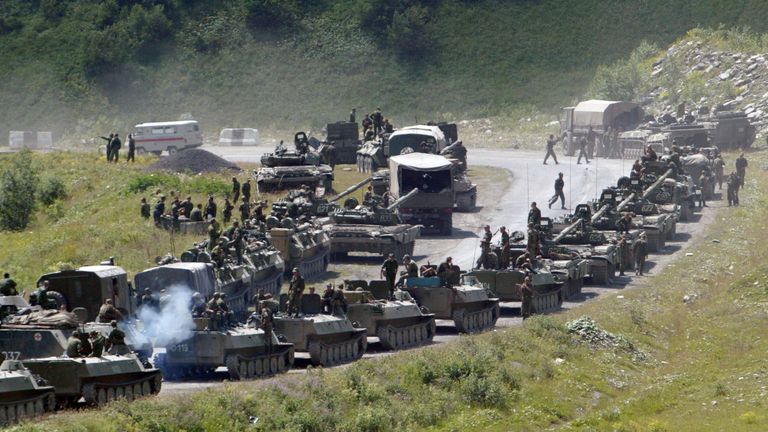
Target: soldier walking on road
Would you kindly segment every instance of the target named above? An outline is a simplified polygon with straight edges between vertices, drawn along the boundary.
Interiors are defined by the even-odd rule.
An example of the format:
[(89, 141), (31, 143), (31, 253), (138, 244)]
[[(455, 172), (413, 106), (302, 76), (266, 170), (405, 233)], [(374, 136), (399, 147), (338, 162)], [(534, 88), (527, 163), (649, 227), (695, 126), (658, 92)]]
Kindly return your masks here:
[(587, 147), (588, 143), (586, 137), (581, 137), (579, 141), (579, 154), (577, 160), (577, 164), (581, 164), (581, 160), (583, 156), (585, 160), (588, 165), (590, 163), (589, 158), (587, 155)]
[(390, 299), (394, 298), (395, 282), (396, 282), (397, 272), (399, 265), (395, 258), (393, 253), (389, 253), (388, 258), (384, 262), (380, 270), (380, 276), (385, 278), (389, 289)]
[(546, 143), (546, 154), (543, 163), (545, 165), (547, 165), (547, 161), (551, 155), (552, 159), (553, 158), (556, 164), (559, 164), (554, 149), (555, 144), (561, 139), (559, 138), (555, 139), (554, 135), (550, 134), (548, 139)]
[(299, 268), (293, 268), (292, 274), (292, 278), (289, 285), (288, 302), (288, 315), (298, 316), (301, 309), (301, 301), (305, 286), (305, 282), (300, 273)]
[(237, 203), (240, 194), (241, 186), (236, 177), (232, 177), (232, 188), (233, 202)]
[(635, 275), (643, 275), (644, 268), (645, 262), (647, 255), (647, 240), (645, 232), (642, 232), (639, 237), (634, 244), (635, 271)]
[(590, 158), (593, 158), (595, 154), (596, 134), (591, 126), (590, 126), (586, 137), (587, 141), (587, 151)]
[(741, 179), (736, 173), (737, 172), (732, 172), (729, 176), (727, 180), (727, 194), (728, 206), (739, 206), (739, 198), (738, 196)]
[(735, 160), (736, 172), (739, 178), (739, 188), (743, 188), (745, 179), (746, 170), (748, 163), (745, 157), (744, 158), (744, 153), (741, 153), (739, 157)]
[(127, 138), (128, 152), (126, 162), (135, 162), (135, 140), (132, 134), (128, 134)]
[(561, 209), (566, 209), (565, 204), (565, 199), (563, 189), (564, 191), (564, 181), (563, 177), (564, 175), (561, 171), (555, 181), (554, 186), (554, 195), (550, 199), (548, 203), (550, 210), (552, 205), (556, 202), (558, 198), (561, 200)]
[(617, 247), (619, 254), (618, 260), (619, 270), (619, 276), (625, 276), (625, 269), (628, 263), (629, 253), (629, 248), (627, 243), (625, 234), (621, 234), (621, 235), (617, 243)]
[(520, 286), (521, 293), (522, 295), (521, 314), (524, 320), (530, 317), (534, 313), (533, 306), (533, 290), (531, 286), (531, 280), (530, 276), (526, 276), (523, 282)]

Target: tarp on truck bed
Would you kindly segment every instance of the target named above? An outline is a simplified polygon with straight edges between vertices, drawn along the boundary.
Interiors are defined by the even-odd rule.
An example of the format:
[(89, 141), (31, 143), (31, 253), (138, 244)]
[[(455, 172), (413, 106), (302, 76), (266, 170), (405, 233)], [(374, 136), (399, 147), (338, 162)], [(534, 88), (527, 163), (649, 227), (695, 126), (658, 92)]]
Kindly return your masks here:
[(642, 109), (638, 104), (630, 102), (597, 100), (589, 100), (578, 103), (575, 108), (573, 114), (573, 125), (576, 127), (582, 127), (593, 126), (593, 128), (602, 130), (602, 126), (607, 125), (632, 124), (636, 124), (642, 120), (644, 114)]
[(207, 297), (211, 295), (215, 290), (215, 278), (212, 267), (204, 263), (175, 263), (148, 269), (136, 274), (134, 278), (135, 286), (140, 295), (144, 289), (148, 288), (153, 292), (160, 292), (161, 289), (167, 289), (174, 285), (183, 285), (192, 290), (199, 292), (202, 296)]

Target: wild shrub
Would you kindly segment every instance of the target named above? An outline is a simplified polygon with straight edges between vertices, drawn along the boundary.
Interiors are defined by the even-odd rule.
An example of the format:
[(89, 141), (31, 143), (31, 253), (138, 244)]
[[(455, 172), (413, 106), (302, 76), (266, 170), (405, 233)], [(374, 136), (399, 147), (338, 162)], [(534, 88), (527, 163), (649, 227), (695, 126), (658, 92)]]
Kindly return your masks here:
[(0, 228), (7, 230), (22, 230), (26, 228), (30, 221), (36, 206), (36, 195), (39, 178), (32, 165), (32, 154), (30, 150), (25, 150), (12, 156), (0, 173)]
[(63, 182), (58, 177), (50, 176), (46, 176), (41, 179), (37, 194), (38, 199), (43, 205), (48, 206), (52, 205), (56, 201), (66, 198), (66, 188)]

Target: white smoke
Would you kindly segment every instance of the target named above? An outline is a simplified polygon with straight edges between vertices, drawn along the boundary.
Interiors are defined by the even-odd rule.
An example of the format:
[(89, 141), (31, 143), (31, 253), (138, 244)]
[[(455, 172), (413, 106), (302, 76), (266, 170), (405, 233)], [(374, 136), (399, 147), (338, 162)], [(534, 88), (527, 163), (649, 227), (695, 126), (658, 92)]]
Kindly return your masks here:
[(167, 288), (163, 297), (168, 299), (161, 301), (159, 311), (153, 308), (142, 306), (139, 310), (137, 315), (143, 324), (143, 328), (146, 335), (155, 339), (155, 346), (170, 346), (190, 338), (195, 325), (191, 315), (190, 308), (193, 292), (188, 286), (177, 284)]

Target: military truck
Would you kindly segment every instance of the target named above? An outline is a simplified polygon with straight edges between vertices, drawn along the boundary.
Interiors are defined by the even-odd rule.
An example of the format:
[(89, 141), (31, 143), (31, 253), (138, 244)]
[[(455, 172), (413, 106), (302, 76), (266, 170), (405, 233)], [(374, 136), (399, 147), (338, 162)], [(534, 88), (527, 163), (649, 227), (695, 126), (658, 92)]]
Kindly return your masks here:
[(321, 163), (321, 155), (312, 151), (305, 133), (300, 132), (295, 135), (294, 142), (297, 150), (288, 150), (281, 141), (273, 153), (262, 154), (261, 161), (262, 167), (254, 171), (253, 178), (255, 179), (258, 190), (263, 192), (268, 191), (294, 188), (304, 185), (314, 188), (320, 186), (328, 190), (332, 190), (333, 170), (330, 166)]
[(355, 327), (347, 317), (322, 314), (322, 300), (318, 294), (303, 294), (301, 301), (301, 313), (297, 316), (291, 316), (286, 313), (287, 296), (283, 294), (280, 298), (280, 312), (274, 316), (274, 331), (288, 342), (293, 344), (296, 351), (309, 353), (312, 364), (326, 367), (354, 361), (362, 357), (367, 348), (367, 329)]
[(55, 399), (54, 388), (33, 374), (18, 360), (4, 360), (0, 366), (0, 427), (8, 426), (26, 418), (38, 417), (55, 409)]
[[(479, 283), (490, 289), (494, 296), (501, 301), (510, 302), (522, 302), (522, 293), (520, 287), (527, 275), (526, 271), (509, 269), (499, 270), (485, 270), (477, 269), (466, 273), (463, 277), (467, 281), (474, 279), (473, 284)], [(560, 309), (564, 296), (563, 289), (564, 283), (551, 273), (540, 268), (534, 273), (530, 273), (533, 292), (533, 308), (536, 313), (547, 313), (554, 312)]]
[(470, 333), (483, 331), (493, 327), (500, 316), (499, 299), (489, 295), (485, 287), (475, 279), (471, 278), (462, 279), (459, 284), (453, 285), (444, 282), (438, 277), (410, 277), (405, 280), (402, 290), (408, 292), (416, 301), (418, 305), (435, 314), (435, 318), (453, 320), (455, 328), (459, 332)]
[(638, 104), (630, 102), (595, 100), (582, 101), (574, 107), (565, 107), (561, 109), (560, 128), (561, 136), (565, 137), (563, 141), (564, 151), (567, 156), (574, 155), (581, 137), (585, 136), (591, 126), (594, 133), (600, 136), (610, 128), (623, 130), (625, 131), (634, 129), (644, 119), (644, 112)]
[(356, 163), (357, 155), (357, 151), (361, 145), (359, 126), (357, 122), (352, 122), (341, 121), (333, 123), (326, 124), (326, 141), (334, 146), (336, 163), (345, 164), (352, 164)]
[(435, 232), (441, 235), (451, 235), (453, 228), (453, 214), (455, 199), (455, 193), (453, 175), (453, 164), (443, 156), (421, 153), (412, 153), (390, 157), (390, 194), (397, 200), (415, 190), (420, 191), (416, 195), (403, 202), (398, 209), (398, 213), (403, 223), (423, 226), (422, 233)]
[(193, 318), (196, 326), (190, 337), (166, 347), (166, 352), (155, 355), (154, 366), (161, 370), (166, 380), (197, 378), (213, 372), (217, 367), (226, 366), (230, 379), (234, 380), (255, 378), (287, 372), (292, 366), (294, 358), (293, 344), (280, 342), (273, 333), (268, 335), (261, 329), (241, 325), (217, 329), (208, 317)]
[(34, 374), (38, 375), (54, 388), (57, 407), (71, 407), (83, 397), (87, 404), (100, 406), (117, 399), (124, 398), (129, 401), (139, 397), (157, 394), (161, 388), (162, 376), (159, 370), (145, 367), (143, 363), (134, 355), (119, 356), (105, 355), (101, 357), (70, 358), (64, 357), (50, 357), (25, 360), (23, 365)]
[(359, 172), (373, 173), (381, 167), (387, 167), (389, 157), (417, 152), (421, 153), (438, 154), (452, 142), (446, 136), (445, 130), (455, 136), (456, 132), (455, 124), (442, 123), (438, 125), (418, 125), (405, 127), (394, 132), (385, 139), (366, 141), (357, 152), (357, 166)]
[(346, 280), (345, 285), (344, 296), (347, 306), (347, 317), (361, 326), (366, 328), (368, 337), (377, 337), (383, 348), (390, 350), (397, 350), (431, 343), (436, 331), (435, 315), (431, 313), (424, 313), (418, 305), (406, 291), (396, 290), (394, 299), (389, 299), (389, 291), (386, 281), (378, 280), (371, 281), (355, 280)]

